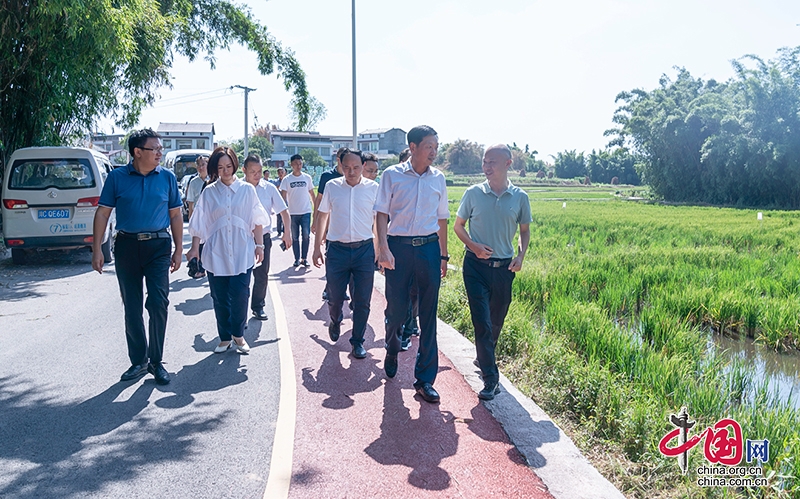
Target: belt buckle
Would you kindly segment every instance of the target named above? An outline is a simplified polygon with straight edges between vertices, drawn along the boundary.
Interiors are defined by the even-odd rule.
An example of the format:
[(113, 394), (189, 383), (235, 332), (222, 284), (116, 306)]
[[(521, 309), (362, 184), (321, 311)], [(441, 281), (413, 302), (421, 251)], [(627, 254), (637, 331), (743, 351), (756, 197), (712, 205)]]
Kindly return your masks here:
[(152, 234), (150, 233), (141, 233), (137, 234), (137, 240), (142, 241), (144, 241), (152, 239)]
[(500, 261), (494, 261), (490, 263), (493, 268), (498, 268), (502, 266), (502, 262)]
[(426, 238), (419, 237), (415, 237), (417, 238), (412, 238), (412, 246), (416, 247), (421, 246), (424, 244), (424, 239)]

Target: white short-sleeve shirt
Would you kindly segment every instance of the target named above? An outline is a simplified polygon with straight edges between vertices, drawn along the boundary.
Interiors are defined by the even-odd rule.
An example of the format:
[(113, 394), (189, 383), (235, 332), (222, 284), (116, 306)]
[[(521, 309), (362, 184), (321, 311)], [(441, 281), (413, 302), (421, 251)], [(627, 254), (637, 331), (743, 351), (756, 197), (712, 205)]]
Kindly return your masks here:
[(387, 168), (382, 175), (374, 208), (376, 212), (389, 214), (390, 220), (387, 234), (393, 236), (425, 236), (435, 233), (439, 230), (438, 220), (449, 220), (449, 211), (445, 178), (441, 171), (431, 166), (421, 175), (417, 174), (411, 166), (411, 161)]
[(309, 191), (313, 189), (313, 180), (307, 173), (301, 173), (298, 177), (293, 174), (286, 175), (281, 183), (280, 191), (287, 191), (287, 202), (290, 215), (300, 215), (313, 212), (313, 208)]
[(256, 225), (268, 225), (268, 216), (257, 196), (255, 189), (252, 185), (237, 178), (229, 187), (221, 181), (217, 180), (205, 188), (199, 198), (189, 223), (189, 233), (194, 237), (198, 237), (205, 242), (202, 256), (203, 266), (215, 275), (222, 276), (232, 276), (242, 274), (255, 265), (255, 242), (253, 232)]
[(271, 214), (274, 213), (278, 214), (287, 209), (287, 206), (277, 188), (270, 182), (260, 178), (258, 185), (255, 188), (259, 199), (262, 205), (269, 216), (269, 222), (263, 227), (263, 231), (265, 234), (271, 231)]
[(327, 236), (327, 240), (348, 243), (363, 241), (374, 237), (372, 232), (374, 217), (373, 207), (377, 196), (378, 184), (372, 180), (362, 177), (361, 181), (354, 186), (350, 186), (343, 176), (327, 182), (318, 210), (323, 213), (330, 213), (330, 221)]

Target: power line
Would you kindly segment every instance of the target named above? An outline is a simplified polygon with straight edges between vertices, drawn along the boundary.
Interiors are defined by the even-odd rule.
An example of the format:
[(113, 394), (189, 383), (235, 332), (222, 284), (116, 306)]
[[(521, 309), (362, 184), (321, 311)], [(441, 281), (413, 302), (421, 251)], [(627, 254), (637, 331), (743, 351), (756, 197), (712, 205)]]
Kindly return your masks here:
[(203, 92), (181, 96), (164, 99), (160, 99), (159, 102), (165, 102), (174, 100), (178, 100), (201, 95), (205, 95), (211, 93), (222, 91), (230, 90), (230, 86), (217, 89)]
[(223, 95), (215, 96), (187, 101), (170, 104), (162, 105), (156, 104), (151, 107), (155, 109), (176, 106), (199, 102), (237, 95), (241, 95), (243, 92), (231, 92), (233, 93)]

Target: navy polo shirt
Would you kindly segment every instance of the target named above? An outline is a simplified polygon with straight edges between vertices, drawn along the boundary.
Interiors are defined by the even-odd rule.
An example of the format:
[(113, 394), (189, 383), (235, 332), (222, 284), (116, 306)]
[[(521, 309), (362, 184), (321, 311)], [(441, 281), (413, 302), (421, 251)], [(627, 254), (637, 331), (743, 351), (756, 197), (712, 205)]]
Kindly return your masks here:
[(169, 209), (180, 208), (182, 204), (176, 179), (173, 173), (158, 166), (146, 175), (140, 175), (131, 163), (109, 173), (105, 182), (98, 205), (116, 209), (116, 229), (131, 233), (160, 231), (170, 226)]

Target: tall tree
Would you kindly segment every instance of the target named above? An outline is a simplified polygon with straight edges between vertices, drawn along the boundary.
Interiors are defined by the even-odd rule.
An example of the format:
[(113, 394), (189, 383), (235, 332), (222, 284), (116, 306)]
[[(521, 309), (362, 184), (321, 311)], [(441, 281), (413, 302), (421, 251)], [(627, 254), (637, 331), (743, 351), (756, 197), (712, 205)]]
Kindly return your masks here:
[(777, 59), (766, 61), (750, 55), (732, 63), (736, 75), (723, 83), (695, 78), (684, 69), (679, 69), (675, 81), (663, 75), (659, 87), (649, 91), (639, 89), (621, 93), (616, 100), (623, 102), (613, 118), (619, 127), (605, 132), (614, 138), (612, 144), (629, 148), (642, 159), (640, 169), (643, 179), (656, 195), (671, 201), (696, 202), (749, 206), (770, 206), (800, 209), (800, 47), (779, 49)]
[(554, 157), (555, 175), (560, 178), (567, 179), (584, 176), (586, 173), (586, 164), (583, 152), (577, 154), (576, 150), (558, 152)]
[(308, 113), (305, 122), (299, 111), (298, 102), (296, 97), (291, 100), (289, 104), (290, 119), (292, 129), (299, 131), (309, 131), (316, 130), (316, 126), (327, 117), (327, 108), (318, 100), (312, 96), (308, 98)]
[(448, 147), (446, 155), (447, 161), (446, 166), (448, 170), (454, 173), (477, 173), (481, 172), (482, 159), (483, 155), (483, 147), (477, 143), (462, 139), (458, 139), (453, 144)]
[(103, 0), (6, 0), (0, 10), (0, 168), (11, 152), (19, 147), (68, 143), (91, 129), (99, 117), (112, 116), (120, 127), (129, 127), (135, 124), (143, 108), (155, 101), (158, 88), (169, 85), (169, 72), (175, 56), (181, 54), (192, 60), (201, 55), (214, 67), (214, 54), (218, 49), (229, 47), (231, 43), (240, 43), (257, 53), (259, 71), (265, 75), (275, 72), (283, 79), (286, 89), (293, 92), (301, 126), (307, 126), (309, 105), (304, 72), (290, 50), (285, 49), (253, 17), (248, 9), (225, 0), (123, 0), (111, 2)]

